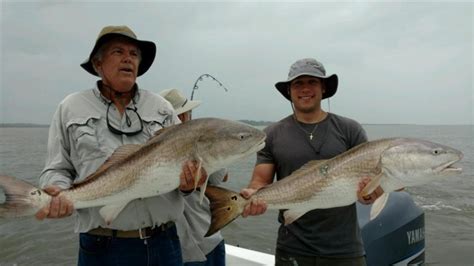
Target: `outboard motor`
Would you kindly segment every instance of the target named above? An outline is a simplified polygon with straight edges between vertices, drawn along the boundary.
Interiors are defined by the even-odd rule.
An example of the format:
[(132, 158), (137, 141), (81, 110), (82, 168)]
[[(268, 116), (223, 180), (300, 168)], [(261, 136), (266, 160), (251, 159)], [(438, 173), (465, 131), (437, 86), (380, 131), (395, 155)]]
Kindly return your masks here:
[(425, 238), (424, 213), (422, 209), (416, 205), (411, 197), (407, 192), (391, 192), (387, 197), (383, 197), (372, 205), (364, 205), (357, 202), (357, 208), (358, 218), (364, 244), (368, 266), (391, 265), (424, 265), (425, 261)]

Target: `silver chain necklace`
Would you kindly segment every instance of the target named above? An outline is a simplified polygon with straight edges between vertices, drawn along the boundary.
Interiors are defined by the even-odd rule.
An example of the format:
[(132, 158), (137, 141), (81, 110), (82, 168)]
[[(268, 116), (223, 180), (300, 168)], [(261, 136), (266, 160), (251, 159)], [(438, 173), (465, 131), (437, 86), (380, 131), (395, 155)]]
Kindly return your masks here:
[(313, 134), (318, 127), (319, 123), (316, 123), (316, 124), (311, 132), (309, 132), (303, 128), (300, 124), (296, 119), (297, 118), (293, 117), (296, 124), (302, 131), (308, 135), (310, 140), (314, 139), (313, 138)]

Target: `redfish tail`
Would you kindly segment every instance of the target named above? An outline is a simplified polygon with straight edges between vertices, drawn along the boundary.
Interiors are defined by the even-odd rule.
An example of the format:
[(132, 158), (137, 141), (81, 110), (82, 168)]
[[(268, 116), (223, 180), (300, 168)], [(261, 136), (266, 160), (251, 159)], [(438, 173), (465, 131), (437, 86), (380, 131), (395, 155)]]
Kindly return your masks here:
[(42, 191), (36, 188), (32, 185), (24, 181), (8, 176), (0, 176), (0, 198), (2, 190), (5, 197), (4, 201), (0, 199), (0, 217), (5, 218), (14, 218), (28, 216), (35, 214), (39, 209), (33, 203), (33, 197), (37, 196), (41, 196)]
[(209, 228), (205, 236), (207, 237), (212, 235), (221, 229), (234, 220), (242, 213), (243, 209), (247, 200), (242, 197), (239, 193), (232, 191), (228, 190), (224, 188), (213, 186), (208, 186), (205, 193), (210, 201), (211, 219), (211, 223)]

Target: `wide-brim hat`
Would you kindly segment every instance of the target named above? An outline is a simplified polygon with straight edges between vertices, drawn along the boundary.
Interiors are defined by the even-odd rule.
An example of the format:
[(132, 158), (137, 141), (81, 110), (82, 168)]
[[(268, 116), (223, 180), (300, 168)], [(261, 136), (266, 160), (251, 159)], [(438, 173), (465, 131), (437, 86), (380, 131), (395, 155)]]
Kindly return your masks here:
[(336, 74), (333, 74), (329, 76), (326, 76), (326, 71), (324, 67), (321, 63), (314, 59), (310, 58), (307, 58), (296, 61), (290, 68), (287, 80), (278, 82), (275, 85), (278, 91), (286, 98), (291, 101), (291, 98), (289, 92), (289, 84), (295, 79), (301, 76), (311, 76), (319, 78), (324, 82), (325, 86), (325, 91), (322, 96), (322, 99), (328, 98), (332, 96), (336, 93), (338, 85), (338, 78)]
[(177, 89), (168, 89), (160, 92), (160, 95), (170, 102), (178, 115), (184, 113), (193, 109), (197, 107), (201, 104), (201, 101), (196, 101), (188, 100), (182, 93), (182, 92)]
[(101, 46), (114, 38), (119, 37), (124, 37), (128, 39), (133, 43), (135, 43), (141, 52), (141, 59), (140, 64), (138, 68), (137, 76), (140, 76), (146, 72), (151, 66), (154, 60), (156, 53), (156, 46), (154, 42), (142, 40), (138, 40), (136, 35), (129, 27), (125, 26), (105, 26), (101, 31), (98, 36), (95, 44), (87, 60), (83, 63), (81, 65), (86, 71), (95, 76), (99, 76), (95, 70), (92, 63), (92, 59)]

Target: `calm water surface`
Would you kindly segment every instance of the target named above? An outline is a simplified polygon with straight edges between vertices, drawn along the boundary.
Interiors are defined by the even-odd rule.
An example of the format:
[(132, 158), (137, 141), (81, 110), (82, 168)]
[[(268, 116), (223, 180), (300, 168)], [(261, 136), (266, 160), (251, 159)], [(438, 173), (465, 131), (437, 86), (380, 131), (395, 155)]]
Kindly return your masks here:
[[(460, 164), (464, 171), (462, 175), (436, 181), (425, 186), (407, 189), (418, 205), (424, 209), (426, 226), (426, 260), (428, 265), (474, 265), (474, 126), (424, 126), (402, 125), (364, 125), (370, 139), (389, 137), (415, 137), (442, 143), (461, 150), (464, 154), (464, 158)], [(75, 265), (77, 260), (78, 238), (73, 232), (73, 219), (69, 218), (39, 222), (33, 218), (24, 218), (20, 219), (0, 219), (0, 265)], [(48, 128), (0, 128), (0, 174), (15, 176), (37, 185), (37, 178), (44, 165)], [(222, 231), (227, 243), (268, 253), (274, 253), (278, 224), (276, 220), (277, 211), (270, 211), (261, 216), (235, 220)], [(230, 167), (230, 179), (225, 186), (238, 191), (248, 184), (255, 160), (253, 156)], [(1, 195), (0, 202), (4, 202)]]

